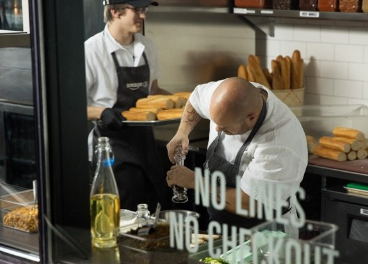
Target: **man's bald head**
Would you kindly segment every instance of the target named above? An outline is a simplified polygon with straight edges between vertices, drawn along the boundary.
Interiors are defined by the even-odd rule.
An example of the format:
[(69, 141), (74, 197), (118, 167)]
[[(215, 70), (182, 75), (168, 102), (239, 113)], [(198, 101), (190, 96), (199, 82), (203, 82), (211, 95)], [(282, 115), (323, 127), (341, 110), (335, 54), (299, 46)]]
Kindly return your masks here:
[(219, 118), (228, 118), (237, 120), (245, 117), (251, 113), (252, 111), (256, 111), (260, 104), (261, 97), (258, 89), (253, 85), (249, 82), (244, 79), (236, 77), (225, 79), (222, 83), (221, 83), (214, 93), (211, 100), (210, 109), (210, 113), (212, 118), (216, 117)]

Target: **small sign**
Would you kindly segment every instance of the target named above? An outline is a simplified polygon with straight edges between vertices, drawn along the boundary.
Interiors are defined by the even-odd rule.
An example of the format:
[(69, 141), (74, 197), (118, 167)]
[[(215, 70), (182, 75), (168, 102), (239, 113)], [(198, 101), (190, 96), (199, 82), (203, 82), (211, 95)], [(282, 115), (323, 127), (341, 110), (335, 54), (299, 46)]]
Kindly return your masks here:
[(243, 8), (234, 8), (234, 13), (237, 14), (255, 14), (255, 10), (251, 10)]
[(318, 18), (319, 16), (319, 12), (302, 11), (301, 11), (300, 12), (300, 17), (305, 17)]
[(261, 10), (261, 14), (273, 14), (273, 10)]
[(367, 215), (368, 215), (368, 209), (365, 209), (361, 208), (360, 210), (360, 214)]

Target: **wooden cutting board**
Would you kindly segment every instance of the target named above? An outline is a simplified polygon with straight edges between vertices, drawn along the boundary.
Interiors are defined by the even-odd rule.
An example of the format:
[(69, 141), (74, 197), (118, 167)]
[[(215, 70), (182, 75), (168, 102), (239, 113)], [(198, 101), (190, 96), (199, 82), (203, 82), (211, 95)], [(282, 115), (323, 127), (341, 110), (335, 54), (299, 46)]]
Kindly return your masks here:
[(342, 170), (348, 171), (365, 174), (368, 174), (368, 159), (361, 160), (357, 160), (340, 162), (314, 156), (310, 156), (309, 159), (308, 163), (311, 165), (315, 165), (325, 167)]

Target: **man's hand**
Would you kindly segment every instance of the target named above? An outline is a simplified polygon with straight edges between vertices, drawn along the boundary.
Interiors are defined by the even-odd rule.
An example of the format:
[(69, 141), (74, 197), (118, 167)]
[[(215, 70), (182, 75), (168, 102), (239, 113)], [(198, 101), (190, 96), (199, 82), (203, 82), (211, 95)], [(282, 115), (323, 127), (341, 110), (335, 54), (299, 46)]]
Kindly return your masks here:
[(104, 127), (109, 130), (118, 130), (123, 128), (124, 126), (125, 125), (121, 122), (125, 119), (124, 118), (122, 115), (120, 110), (112, 108), (106, 108), (101, 114), (101, 120)]
[(194, 189), (195, 182), (195, 178), (194, 171), (193, 171), (189, 169), (184, 166), (178, 165), (176, 165), (171, 167), (171, 169), (167, 172), (167, 176), (166, 178), (168, 186), (170, 187), (173, 185), (175, 185), (189, 189)]
[(175, 153), (175, 149), (178, 147), (182, 147), (184, 153), (186, 156), (188, 152), (189, 140), (188, 136), (178, 132), (166, 146), (168, 153), (169, 160), (174, 164), (176, 162), (174, 158)]

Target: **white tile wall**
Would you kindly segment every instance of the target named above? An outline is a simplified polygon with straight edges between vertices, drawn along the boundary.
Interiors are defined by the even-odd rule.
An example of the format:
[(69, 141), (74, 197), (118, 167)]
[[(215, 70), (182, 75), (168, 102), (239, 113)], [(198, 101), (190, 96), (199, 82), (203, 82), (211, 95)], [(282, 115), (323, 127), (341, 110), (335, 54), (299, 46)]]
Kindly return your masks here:
[(256, 53), (262, 58), (265, 65), (270, 68), (271, 60), (276, 58), (279, 55), (290, 56), (295, 49), (299, 49), (305, 62), (304, 81), (306, 89), (305, 104), (363, 104), (368, 105), (368, 23), (356, 21), (341, 21), (301, 19), (276, 19), (274, 26), (274, 37), (266, 34), (260, 30), (257, 31), (256, 38)]

